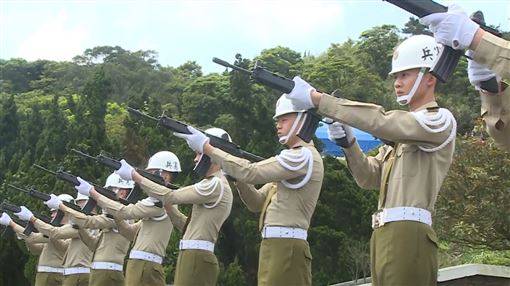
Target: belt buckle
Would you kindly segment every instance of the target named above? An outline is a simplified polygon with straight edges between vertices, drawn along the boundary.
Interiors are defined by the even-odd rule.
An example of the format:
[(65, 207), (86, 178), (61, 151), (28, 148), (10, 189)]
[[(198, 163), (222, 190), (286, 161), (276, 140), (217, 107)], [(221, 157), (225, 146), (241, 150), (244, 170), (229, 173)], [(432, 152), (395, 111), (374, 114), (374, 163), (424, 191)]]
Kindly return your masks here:
[(372, 228), (375, 229), (376, 229), (383, 226), (385, 224), (383, 219), (384, 213), (384, 209), (379, 209), (381, 210), (377, 210), (372, 216)]

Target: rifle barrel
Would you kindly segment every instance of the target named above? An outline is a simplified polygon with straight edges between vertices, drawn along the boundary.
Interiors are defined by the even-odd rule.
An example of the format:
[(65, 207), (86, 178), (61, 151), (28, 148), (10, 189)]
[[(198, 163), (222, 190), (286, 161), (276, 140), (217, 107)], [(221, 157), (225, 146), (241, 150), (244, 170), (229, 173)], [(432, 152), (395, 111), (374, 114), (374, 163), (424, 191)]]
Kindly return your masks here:
[(83, 152), (73, 148), (70, 150), (83, 157), (84, 157), (95, 160), (98, 158), (95, 158), (95, 157)]
[(57, 175), (57, 173), (48, 169), (44, 167), (34, 163), (33, 166), (34, 166), (39, 169), (52, 174), (55, 175)]
[(214, 56), (212, 60), (215, 64), (216, 63), (225, 67), (234, 69), (251, 75), (252, 72), (248, 70), (238, 66), (228, 63), (228, 62), (215, 57)]
[(29, 193), (29, 191), (18, 187), (14, 185), (10, 184), (7, 184), (7, 186), (8, 186), (19, 191), (21, 191), (25, 193)]
[(134, 114), (134, 115), (144, 117), (155, 121), (159, 121), (159, 119), (149, 115), (137, 109), (132, 108), (128, 106), (127, 108), (128, 112)]

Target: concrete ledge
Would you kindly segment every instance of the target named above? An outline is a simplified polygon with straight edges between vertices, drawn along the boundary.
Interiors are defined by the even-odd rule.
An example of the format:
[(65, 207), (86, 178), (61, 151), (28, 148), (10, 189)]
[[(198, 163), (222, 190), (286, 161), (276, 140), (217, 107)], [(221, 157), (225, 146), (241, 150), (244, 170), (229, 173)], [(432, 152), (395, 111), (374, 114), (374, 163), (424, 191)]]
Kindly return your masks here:
[[(465, 279), (472, 279), (474, 284), (468, 284), (471, 285), (510, 285), (510, 267), (508, 266), (491, 265), (483, 264), (464, 264), (440, 269), (438, 272), (438, 284), (441, 285), (445, 282), (463, 279), (462, 285), (466, 282)], [(362, 278), (355, 281), (349, 281), (330, 285), (333, 286), (368, 286), (372, 283), (362, 283), (363, 279)], [(494, 284), (482, 281), (488, 279), (488, 278), (497, 279), (497, 281), (509, 281), (504, 283), (509, 283), (507, 284), (500, 284), (498, 283)], [(370, 282), (372, 278), (368, 277), (365, 281)], [(444, 285), (449, 285), (452, 283), (444, 283)], [(485, 276), (487, 278), (481, 278), (481, 276)]]
[(444, 268), (439, 270), (438, 278), (438, 282), (442, 282), (461, 278), (466, 277), (478, 275), (495, 277), (508, 278), (510, 279), (510, 267), (506, 266), (491, 265), (483, 264), (465, 264), (456, 266)]

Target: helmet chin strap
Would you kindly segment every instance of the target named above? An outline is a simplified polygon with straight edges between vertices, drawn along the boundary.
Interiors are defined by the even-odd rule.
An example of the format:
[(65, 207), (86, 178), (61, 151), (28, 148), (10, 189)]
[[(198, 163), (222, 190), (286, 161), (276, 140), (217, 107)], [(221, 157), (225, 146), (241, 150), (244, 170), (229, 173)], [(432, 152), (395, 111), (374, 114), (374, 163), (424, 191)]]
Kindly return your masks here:
[(418, 75), (410, 91), (407, 95), (399, 96), (396, 97), (397, 102), (401, 105), (408, 105), (411, 100), (416, 92), (418, 88), (427, 69), (428, 68), (422, 67), (420, 70)]
[(287, 135), (286, 135), (279, 137), (279, 143), (282, 144), (282, 145), (287, 143), (291, 136), (295, 134), (296, 132), (296, 128), (301, 120), (302, 115), (303, 117), (303, 112), (298, 112), (296, 119), (295, 119), (291, 128)]

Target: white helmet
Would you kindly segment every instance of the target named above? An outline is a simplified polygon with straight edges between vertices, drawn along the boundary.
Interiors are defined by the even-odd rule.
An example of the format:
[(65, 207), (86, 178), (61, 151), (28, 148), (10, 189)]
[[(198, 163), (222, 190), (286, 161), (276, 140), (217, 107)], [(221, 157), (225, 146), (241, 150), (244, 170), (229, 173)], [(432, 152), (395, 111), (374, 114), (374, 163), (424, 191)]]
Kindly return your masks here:
[(286, 97), (285, 95), (281, 95), (276, 104), (275, 113), (274, 117), (273, 115), (273, 120), (280, 116), (285, 114), (301, 112), (304, 112), (305, 110), (296, 109), (291, 100)]
[(162, 151), (155, 153), (149, 160), (146, 169), (160, 169), (171, 172), (181, 172), (181, 169), (180, 162), (177, 156), (173, 153), (169, 151)]
[(207, 134), (211, 135), (224, 139), (229, 140), (227, 141), (232, 142), (232, 140), (229, 134), (224, 130), (220, 128), (212, 127), (214, 128), (210, 128), (204, 131)]
[(408, 104), (416, 91), (420, 83), (423, 76), (427, 70), (433, 68), (442, 49), (442, 46), (436, 43), (435, 39), (431, 36), (425, 35), (414, 35), (402, 42), (394, 51), (392, 61), (392, 69), (389, 74), (392, 74), (406, 70), (420, 68), (420, 72), (409, 94), (397, 97), (397, 101), (402, 105)]
[(436, 43), (434, 37), (426, 35), (414, 35), (402, 42), (394, 51), (392, 61), (392, 69), (389, 74), (393, 74), (402, 71), (417, 68), (432, 68), (442, 48), (442, 46)]
[(135, 185), (134, 181), (130, 180), (125, 180), (121, 178), (118, 174), (114, 173), (110, 174), (112, 175), (109, 175), (104, 186), (104, 188), (113, 187), (125, 189), (133, 189)]
[(71, 202), (73, 201), (73, 197), (71, 195), (67, 194), (61, 194), (57, 196), (60, 200), (61, 201), (67, 202)]
[[(291, 113), (297, 113), (297, 116), (293, 123), (292, 127), (286, 135), (279, 137), (279, 142), (282, 144), (286, 144), (291, 136), (298, 133), (301, 128), (304, 121), (306, 115), (304, 115), (305, 110), (297, 109), (292, 103), (290, 99), (288, 99), (283, 93), (276, 103), (275, 114), (272, 119), (276, 119), (280, 116)], [(303, 120), (300, 119), (303, 118)]]
[[(57, 196), (60, 201), (72, 203), (73, 199), (73, 197), (71, 195), (67, 194), (61, 194)], [(51, 208), (50, 210), (52, 211), (56, 211), (58, 209)]]
[(74, 200), (75, 203), (82, 200), (88, 200), (89, 198), (89, 197), (84, 195), (80, 193), (79, 192)]

